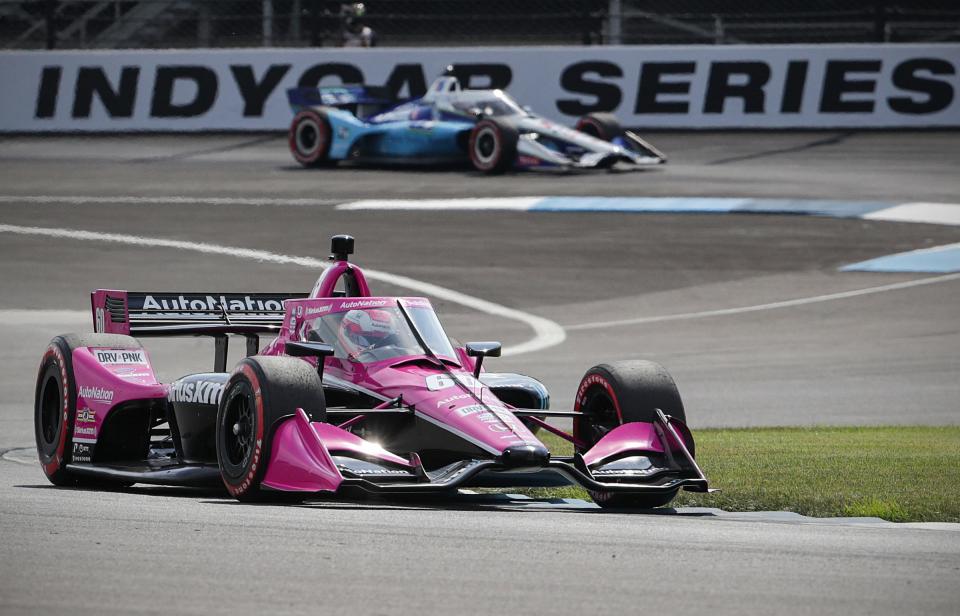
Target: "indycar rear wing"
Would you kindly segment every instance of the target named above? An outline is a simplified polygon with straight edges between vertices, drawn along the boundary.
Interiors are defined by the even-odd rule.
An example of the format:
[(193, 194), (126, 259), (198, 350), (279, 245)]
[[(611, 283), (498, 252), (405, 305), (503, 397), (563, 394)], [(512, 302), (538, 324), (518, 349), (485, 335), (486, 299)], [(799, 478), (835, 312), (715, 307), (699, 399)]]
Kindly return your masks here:
[(359, 85), (348, 85), (333, 87), (305, 87), (291, 88), (287, 90), (288, 101), (294, 112), (313, 107), (322, 106), (340, 108), (356, 108), (360, 106), (383, 107), (393, 105), (399, 102), (387, 87)]
[(259, 334), (279, 332), (285, 313), (284, 300), (306, 298), (306, 293), (200, 293), (144, 292), (99, 289), (90, 294), (95, 332), (123, 334), (138, 337), (185, 336), (213, 336), (216, 341), (215, 371), (225, 371), (227, 348), (227, 334), (244, 335), (247, 340), (247, 355), (255, 354), (259, 349)]

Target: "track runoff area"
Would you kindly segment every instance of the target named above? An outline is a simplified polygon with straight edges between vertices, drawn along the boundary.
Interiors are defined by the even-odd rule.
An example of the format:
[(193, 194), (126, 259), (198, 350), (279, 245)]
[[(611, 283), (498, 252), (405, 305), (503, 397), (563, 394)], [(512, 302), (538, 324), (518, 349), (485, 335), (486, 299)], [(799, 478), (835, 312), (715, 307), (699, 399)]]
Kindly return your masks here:
[[(257, 574), (274, 597), (320, 587), (329, 609), (369, 611), (391, 604), (397, 613), (431, 613), (453, 600), (481, 611), (515, 608), (569, 612), (594, 606), (599, 592), (610, 609), (631, 610), (638, 604), (716, 614), (768, 609), (772, 597), (797, 596), (804, 608), (783, 606), (783, 612), (846, 610), (851, 613), (952, 613), (958, 601), (955, 580), (960, 538), (951, 525), (883, 522), (922, 519), (955, 498), (957, 407), (957, 272), (939, 261), (887, 271), (850, 267), (916, 251), (946, 252), (960, 237), (950, 218), (955, 181), (937, 171), (956, 150), (930, 154), (928, 170), (890, 165), (899, 136), (850, 167), (885, 170), (845, 178), (822, 159), (844, 160), (864, 146), (855, 135), (813, 157), (782, 152), (784, 136), (737, 138), (710, 153), (693, 137), (665, 135), (679, 156), (659, 172), (545, 177), (517, 174), (491, 181), (460, 170), (431, 173), (369, 169), (303, 172), (287, 162), (282, 138), (57, 139), (56, 148), (30, 138), (6, 141), (0, 216), (4, 366), (0, 471), (3, 611), (28, 612), (36, 605), (94, 613), (111, 599), (155, 606), (162, 596), (143, 581), (155, 567), (143, 554), (166, 553), (180, 564), (165, 575), (180, 591), (162, 598), (172, 609), (218, 611), (228, 604), (267, 609), (276, 604), (245, 581)], [(324, 263), (327, 238), (338, 231), (358, 237), (356, 260), (377, 275), (376, 292), (429, 295), (450, 332), (463, 339), (501, 338), (511, 354), (497, 361), (497, 369), (530, 373), (550, 386), (555, 408), (567, 408), (584, 369), (605, 360), (646, 356), (667, 366), (679, 382), (705, 470), (723, 491), (711, 503), (689, 503), (672, 515), (590, 514), (596, 511), (575, 494), (465, 495), (453, 502), (320, 502), (302, 506), (242, 507), (218, 494), (146, 488), (114, 493), (51, 489), (34, 461), (31, 408), (38, 350), (57, 332), (89, 330), (88, 290), (98, 287), (288, 291), (309, 288)], [(210, 348), (203, 340), (148, 343), (164, 379), (209, 368)], [(635, 588), (636, 572), (652, 569), (672, 579), (696, 578), (699, 592), (678, 594), (675, 587)], [(370, 563), (415, 559), (430, 588), (411, 597), (408, 576)], [(30, 572), (53, 568), (63, 558), (74, 564), (38, 596)], [(757, 513), (724, 498), (745, 495), (775, 503), (779, 513)], [(830, 510), (818, 496), (848, 495), (852, 484), (863, 493)], [(480, 584), (465, 583), (455, 572), (465, 553)], [(785, 178), (781, 193), (757, 175), (756, 166)], [(482, 186), (504, 201), (473, 207)], [(731, 151), (754, 158), (709, 166), (707, 157), (729, 158)], [(515, 559), (544, 563), (536, 571), (513, 565)], [(634, 194), (694, 199), (637, 201)], [(906, 210), (924, 219), (910, 223), (893, 218)], [(110, 580), (90, 581), (93, 566)], [(489, 584), (511, 591), (491, 598)], [(71, 532), (59, 532), (69, 509)], [(820, 430), (783, 427), (845, 426)]]

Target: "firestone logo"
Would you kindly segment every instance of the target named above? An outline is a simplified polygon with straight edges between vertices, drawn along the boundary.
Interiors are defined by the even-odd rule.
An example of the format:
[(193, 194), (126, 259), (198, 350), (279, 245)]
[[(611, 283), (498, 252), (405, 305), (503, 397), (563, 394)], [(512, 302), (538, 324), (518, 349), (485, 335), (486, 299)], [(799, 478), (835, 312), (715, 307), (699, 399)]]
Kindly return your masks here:
[(609, 392), (612, 393), (612, 389), (605, 379), (601, 376), (596, 374), (591, 374), (583, 380), (575, 397), (576, 405), (578, 409), (583, 403), (585, 394), (590, 387), (594, 385), (600, 385)]

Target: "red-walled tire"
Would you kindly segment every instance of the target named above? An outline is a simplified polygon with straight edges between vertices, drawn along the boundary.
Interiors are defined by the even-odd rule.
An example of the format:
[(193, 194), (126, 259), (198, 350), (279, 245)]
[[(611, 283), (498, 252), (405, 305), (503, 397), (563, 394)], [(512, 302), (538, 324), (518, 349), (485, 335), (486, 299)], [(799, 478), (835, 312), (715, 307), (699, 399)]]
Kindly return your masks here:
[(517, 156), (517, 147), (519, 134), (516, 128), (506, 123), (493, 119), (485, 119), (478, 122), (471, 132), (468, 147), (468, 153), (472, 164), (478, 171), (489, 174), (501, 173), (512, 168)]
[(611, 141), (615, 138), (623, 135), (623, 130), (618, 120), (613, 114), (607, 113), (592, 113), (580, 118), (574, 128), (579, 131), (604, 141)]
[(41, 360), (35, 391), (35, 436), (39, 459), (45, 474), (50, 482), (58, 486), (69, 486), (77, 484), (115, 486), (130, 485), (123, 482), (81, 480), (71, 474), (66, 467), (72, 460), (74, 443), (73, 436), (78, 392), (72, 364), (73, 350), (83, 347), (97, 347), (119, 349), (140, 349), (140, 345), (133, 337), (111, 334), (66, 334), (53, 338)]
[[(674, 380), (661, 365), (651, 361), (639, 360), (627, 360), (598, 365), (587, 371), (580, 383), (576, 396), (574, 410), (585, 415), (574, 422), (574, 436), (586, 445), (583, 450), (588, 449), (610, 430), (624, 423), (656, 421), (656, 408), (685, 423), (685, 410)], [(666, 505), (676, 496), (678, 489), (662, 494), (626, 494), (607, 492), (590, 491), (593, 500), (602, 507), (654, 508)], [(692, 443), (689, 451), (694, 454)]]
[(335, 161), (330, 161), (328, 157), (331, 143), (331, 131), (329, 121), (322, 113), (311, 109), (307, 109), (300, 112), (295, 116), (291, 124), (288, 137), (289, 146), (294, 159), (305, 167), (317, 167), (335, 164)]
[(230, 494), (241, 501), (283, 500), (284, 494), (262, 490), (261, 484), (267, 469), (273, 432), (279, 422), (294, 415), (297, 408), (303, 408), (312, 421), (325, 421), (326, 410), (322, 384), (314, 368), (305, 361), (289, 357), (255, 356), (241, 360), (226, 384), (217, 413), (216, 442), (217, 457), (223, 481)]

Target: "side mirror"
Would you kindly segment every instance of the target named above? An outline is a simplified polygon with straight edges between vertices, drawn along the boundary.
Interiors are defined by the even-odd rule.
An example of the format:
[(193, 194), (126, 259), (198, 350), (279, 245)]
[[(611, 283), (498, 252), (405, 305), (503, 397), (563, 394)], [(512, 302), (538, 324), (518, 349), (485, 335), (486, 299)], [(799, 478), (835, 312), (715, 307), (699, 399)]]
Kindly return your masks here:
[(479, 377), (479, 375), (484, 358), (488, 356), (493, 357), (501, 357), (502, 346), (500, 342), (488, 341), (490, 342), (471, 342), (466, 344), (466, 352), (468, 356), (476, 358), (474, 373), (474, 378)]
[(290, 356), (295, 357), (315, 357), (318, 359), (317, 366), (317, 372), (322, 381), (324, 366), (324, 358), (334, 355), (335, 351), (331, 345), (320, 342), (303, 342), (287, 341), (284, 346), (285, 353)]

